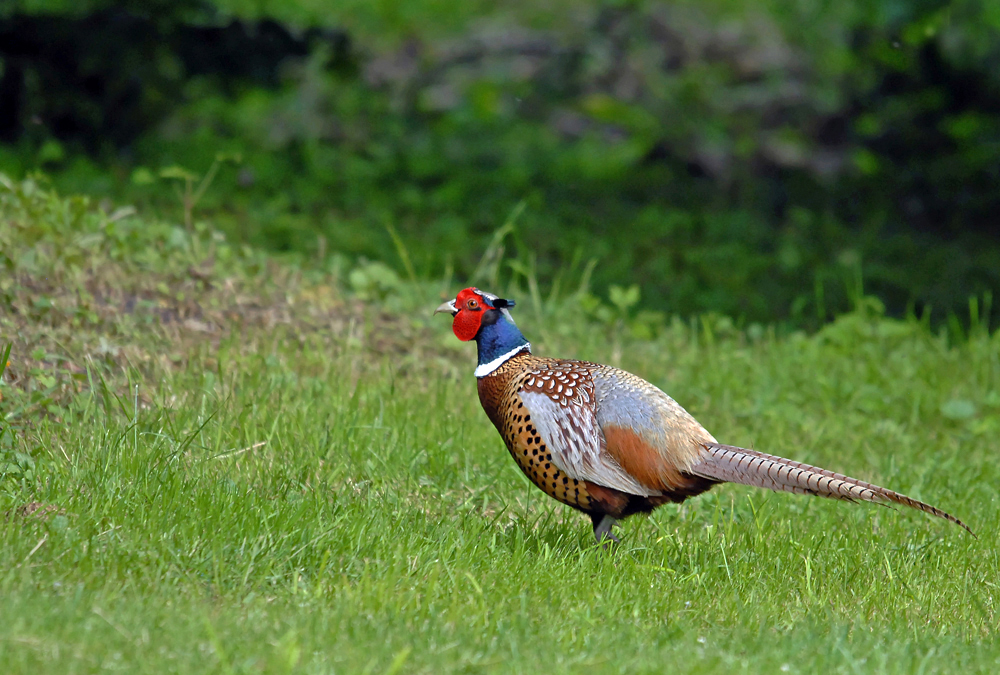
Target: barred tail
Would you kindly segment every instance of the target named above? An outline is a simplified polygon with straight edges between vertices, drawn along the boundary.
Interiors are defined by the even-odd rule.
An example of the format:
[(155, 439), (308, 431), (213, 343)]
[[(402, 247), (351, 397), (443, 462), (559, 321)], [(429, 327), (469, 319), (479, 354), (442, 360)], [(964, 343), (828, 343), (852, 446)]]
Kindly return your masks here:
[(864, 501), (881, 504), (899, 504), (920, 510), (959, 525), (975, 537), (975, 533), (962, 521), (939, 509), (896, 492), (828, 470), (743, 448), (712, 443), (705, 443), (707, 453), (689, 472), (708, 479), (801, 494), (809, 494), (850, 501)]

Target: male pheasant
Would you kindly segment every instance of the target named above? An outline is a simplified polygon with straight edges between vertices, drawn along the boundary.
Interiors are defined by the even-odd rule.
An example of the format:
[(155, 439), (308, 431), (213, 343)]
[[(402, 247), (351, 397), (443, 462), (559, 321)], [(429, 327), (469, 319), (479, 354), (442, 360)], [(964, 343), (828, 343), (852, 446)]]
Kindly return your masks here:
[(647, 513), (668, 502), (679, 503), (721, 482), (733, 482), (780, 491), (824, 496), (843, 500), (905, 505), (951, 521), (971, 532), (963, 522), (942, 510), (887, 489), (817, 467), (747, 449), (719, 444), (686, 410), (655, 386), (626, 371), (594, 363), (532, 356), (530, 344), (516, 326), (508, 310), (515, 302), (469, 287), (435, 310), (453, 314), (453, 332), (462, 341), (476, 340), (479, 363), (475, 371), (481, 404), (524, 474), (548, 495), (591, 516), (597, 542), (618, 541), (611, 530), (616, 521), (635, 513)]

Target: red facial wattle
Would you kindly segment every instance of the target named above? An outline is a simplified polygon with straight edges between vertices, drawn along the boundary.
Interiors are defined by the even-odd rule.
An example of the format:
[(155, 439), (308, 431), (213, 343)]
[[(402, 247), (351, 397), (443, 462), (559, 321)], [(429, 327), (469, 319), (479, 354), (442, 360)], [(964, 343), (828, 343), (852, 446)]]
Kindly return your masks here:
[(468, 310), (460, 311), (454, 318), (453, 325), (453, 332), (461, 341), (469, 341), (475, 338), (481, 325), (482, 312), (473, 312)]
[(473, 288), (467, 288), (460, 292), (453, 303), (457, 311), (453, 321), (453, 332), (461, 341), (469, 341), (475, 338), (480, 329), (484, 312), (493, 308), (486, 299)]

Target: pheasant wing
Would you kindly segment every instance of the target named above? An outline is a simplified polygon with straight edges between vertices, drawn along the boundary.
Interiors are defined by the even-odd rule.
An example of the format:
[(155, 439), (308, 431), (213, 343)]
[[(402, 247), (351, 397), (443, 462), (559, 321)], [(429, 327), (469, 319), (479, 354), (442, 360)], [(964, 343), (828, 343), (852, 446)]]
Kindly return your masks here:
[(693, 475), (691, 470), (706, 454), (704, 444), (716, 441), (693, 417), (670, 397), (650, 383), (636, 376), (616, 368), (594, 364), (590, 375), (594, 386), (595, 415), (605, 439), (606, 451), (632, 478), (649, 489), (658, 490), (677, 502), (708, 489), (714, 481)]
[(589, 377), (573, 377), (565, 371), (555, 370), (531, 375), (522, 386), (518, 394), (530, 417), (529, 422), (536, 427), (556, 466), (571, 478), (588, 481), (634, 495), (646, 496), (659, 495), (659, 491), (642, 485), (626, 472), (606, 450), (605, 439), (593, 409), (593, 384)]

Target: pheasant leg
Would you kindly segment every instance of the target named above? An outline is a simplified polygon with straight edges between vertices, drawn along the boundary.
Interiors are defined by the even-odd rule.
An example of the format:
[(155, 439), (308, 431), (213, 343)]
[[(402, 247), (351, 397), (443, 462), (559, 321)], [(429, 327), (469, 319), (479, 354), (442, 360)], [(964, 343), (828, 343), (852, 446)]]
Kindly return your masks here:
[(602, 516), (592, 515), (592, 519), (594, 523), (594, 532), (597, 543), (602, 544), (607, 547), (610, 541), (619, 545), (620, 541), (612, 532), (612, 528), (618, 519), (606, 514)]

